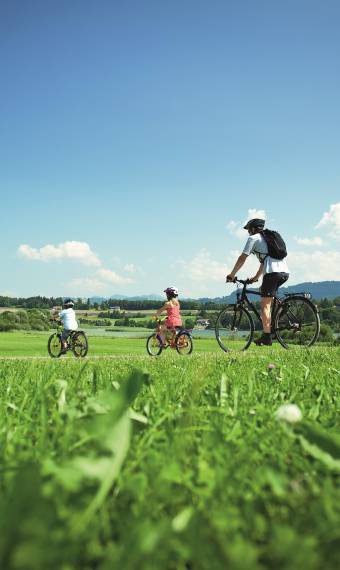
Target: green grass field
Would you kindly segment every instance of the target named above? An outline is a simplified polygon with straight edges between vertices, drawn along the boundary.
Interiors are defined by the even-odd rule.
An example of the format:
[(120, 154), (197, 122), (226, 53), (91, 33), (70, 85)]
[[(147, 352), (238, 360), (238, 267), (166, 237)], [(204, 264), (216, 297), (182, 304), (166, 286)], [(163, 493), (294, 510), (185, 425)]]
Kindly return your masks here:
[[(10, 332), (6, 333), (0, 333), (0, 357), (13, 356), (48, 357), (47, 344), (50, 333), (18, 332)], [(139, 355), (146, 354), (146, 338), (113, 337), (107, 336), (92, 336), (90, 332), (88, 336), (89, 340), (89, 350), (88, 357), (113, 356), (123, 354)], [(220, 352), (215, 339), (194, 339), (194, 350), (198, 352)], [(70, 352), (62, 358), (73, 358)], [(153, 332), (148, 330), (145, 335), (151, 334)]]
[[(31, 359), (24, 356), (46, 356), (46, 334), (3, 333), (0, 337), (0, 442), (1, 504), (0, 568), (21, 570), (58, 569), (64, 570), (155, 569), (159, 570), (272, 569), (338, 569), (340, 565), (340, 351), (336, 348), (286, 351), (281, 348), (252, 348), (245, 353), (223, 354), (214, 341), (196, 341), (195, 354), (184, 358), (171, 351), (153, 359), (145, 354), (145, 339), (125, 339), (90, 338), (91, 355), (103, 353), (120, 358), (91, 358)], [(304, 418), (294, 425), (276, 420), (275, 414), (281, 404), (298, 404)]]

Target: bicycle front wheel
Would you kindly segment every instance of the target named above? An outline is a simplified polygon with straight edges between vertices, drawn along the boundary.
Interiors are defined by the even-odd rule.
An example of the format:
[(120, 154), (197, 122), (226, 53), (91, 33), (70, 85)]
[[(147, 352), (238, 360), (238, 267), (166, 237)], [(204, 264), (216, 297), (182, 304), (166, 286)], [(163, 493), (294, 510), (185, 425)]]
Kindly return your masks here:
[(232, 305), (222, 310), (217, 319), (215, 327), (215, 333), (216, 339), (220, 347), (226, 352), (233, 350), (245, 350), (248, 348), (252, 341), (254, 333), (254, 323), (251, 315), (246, 308), (235, 305)]
[(148, 337), (146, 345), (147, 351), (150, 356), (157, 356), (161, 354), (162, 350), (162, 341), (160, 336), (156, 333), (154, 333)]
[(290, 348), (296, 346), (303, 346), (308, 347), (313, 345), (318, 339), (320, 331), (320, 319), (317, 309), (313, 303), (304, 297), (292, 296), (284, 300), (275, 318), (275, 329), (276, 337), (280, 344), (285, 348)]
[(191, 336), (188, 332), (184, 331), (177, 333), (175, 344), (176, 342), (176, 349), (179, 354), (184, 355), (188, 355), (192, 353), (193, 348), (193, 344)]
[(57, 358), (61, 356), (62, 350), (62, 344), (60, 335), (56, 333), (54, 333), (49, 337), (47, 346), (49, 355), (53, 358)]
[(78, 358), (81, 358), (86, 356), (88, 351), (88, 341), (86, 336), (84, 332), (80, 331), (73, 334), (71, 340), (71, 345), (74, 356)]

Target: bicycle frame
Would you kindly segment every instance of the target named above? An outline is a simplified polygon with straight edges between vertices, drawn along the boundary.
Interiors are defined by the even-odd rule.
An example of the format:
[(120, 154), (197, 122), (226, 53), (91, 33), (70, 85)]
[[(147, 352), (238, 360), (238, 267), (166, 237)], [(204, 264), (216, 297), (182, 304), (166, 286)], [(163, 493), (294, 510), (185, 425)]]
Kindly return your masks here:
[[(241, 294), (237, 290), (237, 300), (236, 305), (243, 306), (245, 305), (248, 308), (255, 314), (259, 322), (262, 323), (262, 318), (260, 313), (257, 309), (255, 305), (249, 300), (248, 295), (249, 294), (255, 295), (261, 297), (261, 292), (257, 291), (258, 290), (247, 289), (248, 282), (243, 280), (236, 279), (235, 282), (243, 285)], [(275, 316), (281, 304), (281, 300), (276, 296), (274, 296), (273, 301), (271, 315), (271, 328), (273, 333), (273, 324), (275, 320)]]
[[(165, 345), (163, 345), (163, 349), (169, 347), (173, 348), (174, 350), (176, 347), (176, 338), (178, 334), (179, 331), (176, 330), (176, 328), (172, 328), (165, 331)], [(160, 335), (161, 335), (161, 324), (167, 319), (157, 319), (156, 322), (157, 322), (156, 333)], [(172, 333), (168, 341), (167, 339), (167, 332)], [(181, 329), (181, 331), (190, 332), (185, 329)]]

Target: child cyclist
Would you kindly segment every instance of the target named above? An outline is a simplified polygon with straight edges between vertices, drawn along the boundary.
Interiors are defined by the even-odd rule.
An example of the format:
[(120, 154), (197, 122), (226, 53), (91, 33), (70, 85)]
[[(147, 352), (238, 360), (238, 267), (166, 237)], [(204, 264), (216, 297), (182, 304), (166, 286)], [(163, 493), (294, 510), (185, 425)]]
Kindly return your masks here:
[(156, 311), (154, 319), (163, 313), (167, 312), (167, 317), (164, 323), (161, 324), (160, 329), (160, 335), (164, 346), (166, 342), (166, 334), (167, 330), (182, 326), (182, 320), (180, 314), (180, 304), (177, 298), (178, 296), (178, 289), (175, 287), (169, 287), (164, 290), (167, 296), (167, 300), (161, 308)]
[(64, 328), (61, 335), (61, 339), (63, 348), (65, 351), (67, 347), (67, 339), (70, 333), (78, 329), (78, 323), (76, 319), (76, 314), (74, 310), (74, 303), (72, 299), (68, 298), (64, 300), (63, 307), (64, 307), (62, 311), (54, 313), (54, 317), (58, 316), (62, 323)]

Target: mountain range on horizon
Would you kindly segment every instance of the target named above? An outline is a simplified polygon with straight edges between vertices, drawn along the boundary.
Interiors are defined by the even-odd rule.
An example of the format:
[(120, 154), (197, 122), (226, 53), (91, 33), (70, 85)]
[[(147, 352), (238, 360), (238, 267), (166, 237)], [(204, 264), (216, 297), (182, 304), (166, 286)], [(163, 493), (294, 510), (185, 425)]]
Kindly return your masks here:
[[(340, 281), (323, 281), (319, 282), (303, 282), (298, 284), (282, 287), (279, 292), (282, 294), (287, 293), (307, 292), (311, 294), (314, 299), (320, 299), (325, 298), (332, 299), (336, 297), (340, 297)], [(91, 304), (98, 303), (110, 299), (113, 301), (126, 300), (136, 301), (153, 300), (161, 301), (165, 298), (158, 294), (153, 294), (133, 296), (120, 295), (116, 294), (109, 297), (97, 297), (99, 296), (90, 297)], [(217, 303), (234, 302), (236, 295), (236, 288), (230, 295), (219, 297), (204, 297), (196, 298), (194, 299), (203, 302), (213, 302)], [(189, 300), (194, 298), (185, 298)]]

